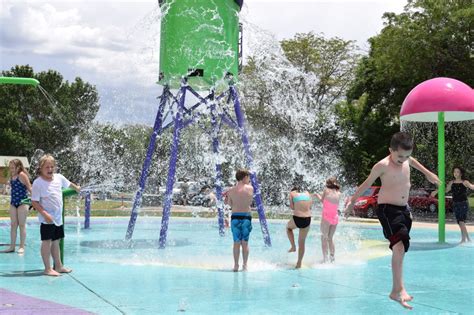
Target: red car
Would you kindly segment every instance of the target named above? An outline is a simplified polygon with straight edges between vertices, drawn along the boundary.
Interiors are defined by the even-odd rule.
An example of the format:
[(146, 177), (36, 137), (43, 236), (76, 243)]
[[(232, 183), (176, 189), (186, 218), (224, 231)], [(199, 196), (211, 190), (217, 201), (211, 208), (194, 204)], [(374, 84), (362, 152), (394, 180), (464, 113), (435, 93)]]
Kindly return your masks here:
[(354, 206), (355, 215), (362, 217), (376, 218), (377, 199), (379, 190), (380, 190), (380, 186), (372, 186), (366, 190), (357, 200)]
[[(431, 197), (431, 193), (434, 189), (427, 189), (419, 188), (410, 190), (408, 202), (409, 206), (414, 210), (427, 210), (432, 213), (437, 212), (438, 208), (438, 199), (435, 197)], [(446, 201), (446, 211), (452, 211), (452, 197), (447, 195), (445, 199)]]

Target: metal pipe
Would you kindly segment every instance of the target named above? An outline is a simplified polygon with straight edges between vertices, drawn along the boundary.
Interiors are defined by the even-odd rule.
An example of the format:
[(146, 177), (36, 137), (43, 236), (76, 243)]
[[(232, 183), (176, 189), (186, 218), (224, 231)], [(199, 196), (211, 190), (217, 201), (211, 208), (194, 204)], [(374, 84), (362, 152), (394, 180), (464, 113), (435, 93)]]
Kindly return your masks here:
[(253, 160), (247, 133), (245, 128), (244, 117), (242, 112), (240, 103), (237, 92), (234, 86), (230, 84), (229, 90), (234, 104), (234, 108), (237, 122), (241, 136), (247, 161), (247, 166), (249, 169), (251, 182), (254, 189), (254, 197), (257, 207), (259, 218), (264, 240), (266, 246), (271, 246), (271, 240), (265, 215), (260, 189), (255, 172), (253, 169)]
[(159, 108), (157, 114), (154, 125), (153, 130), (148, 147), (147, 152), (140, 177), (139, 188), (136, 193), (127, 230), (125, 239), (129, 241), (132, 237), (138, 213), (141, 206), (142, 198), (145, 187), (146, 181), (148, 176), (153, 154), (155, 150), (156, 140), (157, 136), (162, 133), (162, 118), (165, 106), (167, 102), (169, 95), (169, 87), (166, 85), (161, 96)]
[(438, 112), (438, 175), (440, 182), (438, 193), (438, 225), (439, 243), (445, 243), (445, 125), (444, 112)]
[(225, 236), (224, 217), (224, 205), (222, 195), (222, 186), (223, 182), (222, 177), (222, 167), (220, 162), (219, 149), (219, 129), (218, 115), (216, 112), (216, 104), (214, 98), (214, 91), (211, 91), (211, 98), (210, 111), (211, 115), (212, 135), (212, 143), (215, 162), (216, 175), (215, 180), (216, 193), (217, 201), (218, 218), (219, 232), (220, 236)]
[(88, 229), (90, 228), (90, 224), (91, 206), (91, 192), (89, 191), (87, 191), (85, 195), (85, 214), (84, 229)]
[(165, 248), (166, 244), (168, 226), (172, 201), (172, 196), (175, 177), (176, 168), (176, 164), (178, 156), (179, 140), (180, 134), (182, 127), (182, 117), (184, 109), (184, 105), (187, 88), (187, 83), (184, 78), (181, 84), (180, 95), (176, 116), (174, 118), (174, 124), (173, 141), (171, 151), (171, 155), (169, 165), (169, 169), (166, 190), (163, 210), (162, 219), (159, 242), (159, 248)]

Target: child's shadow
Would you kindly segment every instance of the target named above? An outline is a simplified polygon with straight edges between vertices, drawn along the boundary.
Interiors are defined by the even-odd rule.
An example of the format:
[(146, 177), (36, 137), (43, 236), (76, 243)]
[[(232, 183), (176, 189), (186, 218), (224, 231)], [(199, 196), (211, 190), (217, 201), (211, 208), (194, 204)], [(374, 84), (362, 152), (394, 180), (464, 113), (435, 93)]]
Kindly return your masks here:
[(5, 272), (1, 272), (0, 275), (2, 277), (32, 277), (43, 276), (43, 274), (44, 270), (40, 269), (38, 270), (29, 270), (19, 271)]

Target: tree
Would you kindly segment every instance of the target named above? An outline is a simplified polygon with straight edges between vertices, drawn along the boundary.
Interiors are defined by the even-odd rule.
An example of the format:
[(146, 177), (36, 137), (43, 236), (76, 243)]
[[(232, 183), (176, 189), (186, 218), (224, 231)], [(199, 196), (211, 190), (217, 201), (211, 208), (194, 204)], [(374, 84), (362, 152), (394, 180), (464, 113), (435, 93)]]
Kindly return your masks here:
[(28, 77), (35, 78), (40, 81), (40, 86), (36, 88), (31, 86), (17, 85), (0, 85), (0, 137), (0, 153), (7, 155), (22, 155), (31, 156), (36, 148), (40, 148), (46, 152), (55, 153), (66, 152), (72, 142), (74, 137), (87, 128), (96, 115), (99, 108), (99, 99), (96, 88), (78, 77), (71, 83), (64, 81), (62, 76), (58, 72), (51, 70), (35, 74), (31, 66), (14, 66), (10, 71), (2, 71), (2, 76)]
[[(420, 0), (408, 2), (402, 14), (384, 13), (385, 26), (379, 35), (369, 39), (370, 53), (359, 62), (355, 78), (347, 94), (347, 100), (338, 105), (337, 110), (339, 118), (338, 124), (345, 133), (346, 139), (343, 144), (342, 156), (346, 170), (353, 180), (359, 182), (365, 178), (370, 170), (370, 166), (387, 154), (387, 148), (392, 134), (400, 129), (399, 113), (402, 102), (411, 89), (423, 81), (436, 77), (451, 77), (462, 81), (472, 86), (474, 82), (474, 58), (472, 58), (472, 22), (474, 18), (474, 9), (470, 1), (445, 1)], [(464, 143), (469, 137), (465, 136), (456, 140)], [(472, 127), (464, 131), (472, 134)]]
[(293, 39), (284, 40), (277, 46), (274, 41), (260, 40), (253, 49), (258, 53), (250, 55), (240, 77), (240, 89), (249, 127), (253, 151), (256, 155), (256, 168), (262, 181), (262, 192), (268, 202), (281, 202), (281, 191), (289, 190), (292, 182), (302, 179), (308, 183), (308, 188), (315, 189), (330, 175), (341, 175), (338, 156), (338, 133), (335, 123), (334, 107), (345, 94), (348, 85), (353, 79), (355, 66), (359, 56), (353, 41), (347, 41), (337, 38), (325, 38), (311, 32), (296, 34)]

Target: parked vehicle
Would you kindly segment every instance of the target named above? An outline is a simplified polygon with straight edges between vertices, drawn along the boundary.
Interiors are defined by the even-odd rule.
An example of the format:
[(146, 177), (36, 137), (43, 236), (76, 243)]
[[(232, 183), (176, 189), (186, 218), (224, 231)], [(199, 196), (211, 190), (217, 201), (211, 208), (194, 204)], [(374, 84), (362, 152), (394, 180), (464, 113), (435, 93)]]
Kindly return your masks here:
[[(172, 193), (172, 200), (174, 204), (182, 205), (188, 202), (195, 194), (199, 193), (200, 187), (199, 183), (192, 181), (185, 182), (181, 181), (176, 181), (173, 188)], [(160, 195), (164, 196), (166, 192), (166, 186), (161, 186), (159, 190)], [(183, 194), (183, 188), (185, 187), (187, 193)]]
[[(412, 190), (411, 188), (408, 201), (409, 206), (414, 210), (428, 211), (431, 213), (437, 212), (438, 208), (438, 199), (435, 197), (431, 197), (431, 193), (434, 189), (417, 188)], [(452, 196), (446, 196), (445, 200), (446, 207), (446, 211), (452, 211)]]
[(380, 186), (372, 186), (366, 190), (356, 201), (354, 205), (354, 212), (356, 216), (372, 218), (376, 218), (377, 199), (379, 190), (380, 190)]
[(209, 186), (203, 186), (200, 191), (192, 197), (189, 203), (194, 206), (210, 207), (215, 205), (217, 200), (215, 195), (212, 191)]
[[(409, 193), (408, 204), (413, 211), (429, 211), (430, 213), (434, 213), (438, 211), (438, 199), (431, 196), (431, 192), (435, 189), (415, 188), (417, 189), (411, 189)], [(381, 187), (377, 186), (372, 186), (363, 193), (357, 200), (354, 207), (354, 211), (357, 216), (373, 218), (377, 217), (375, 211), (377, 207), (378, 193)], [(452, 196), (445, 196), (446, 211), (452, 211)]]

